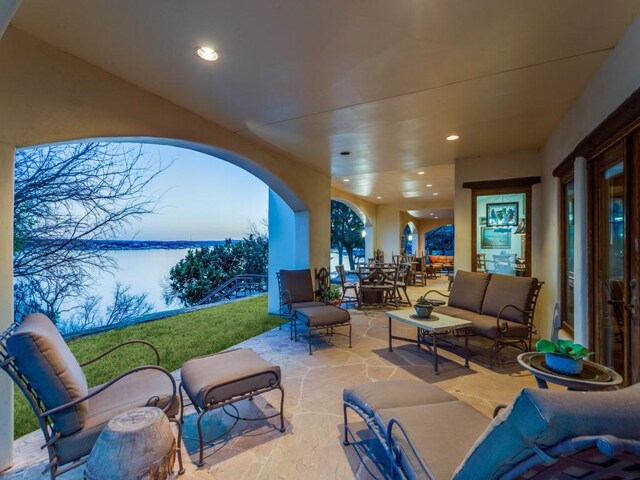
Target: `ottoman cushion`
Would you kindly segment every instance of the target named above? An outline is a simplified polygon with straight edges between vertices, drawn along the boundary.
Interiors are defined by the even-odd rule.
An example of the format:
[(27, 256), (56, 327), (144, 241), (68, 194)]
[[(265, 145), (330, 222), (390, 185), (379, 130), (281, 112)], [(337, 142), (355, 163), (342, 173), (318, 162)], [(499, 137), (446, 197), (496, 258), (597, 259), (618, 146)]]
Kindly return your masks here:
[(296, 313), (297, 317), (309, 327), (322, 327), (345, 323), (350, 320), (350, 315), (348, 311), (331, 305), (306, 308), (297, 308)]
[(220, 403), (245, 394), (265, 388), (272, 388), (280, 383), (281, 374), (280, 367), (272, 364), (262, 358), (250, 349), (242, 348), (208, 356), (192, 359), (183, 364), (181, 371), (182, 386), (187, 392), (189, 396), (201, 409), (212, 403)]

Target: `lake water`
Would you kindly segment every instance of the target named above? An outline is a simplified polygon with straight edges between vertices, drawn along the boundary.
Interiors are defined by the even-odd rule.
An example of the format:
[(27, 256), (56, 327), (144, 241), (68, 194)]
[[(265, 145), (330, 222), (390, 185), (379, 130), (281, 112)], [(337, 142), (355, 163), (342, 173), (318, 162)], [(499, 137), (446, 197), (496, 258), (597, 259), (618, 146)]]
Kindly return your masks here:
[[(101, 311), (104, 312), (105, 308), (113, 302), (113, 292), (117, 283), (131, 287), (129, 294), (147, 294), (147, 301), (154, 306), (153, 312), (158, 312), (181, 307), (179, 303), (174, 301), (171, 305), (166, 305), (162, 297), (162, 281), (168, 277), (170, 269), (187, 254), (188, 249), (141, 249), (137, 250), (113, 250), (108, 253), (117, 263), (118, 269), (110, 273), (95, 269), (92, 276), (96, 282), (90, 287), (90, 294), (102, 297), (101, 306)], [(74, 305), (67, 303), (64, 307), (69, 307)], [(68, 319), (62, 315), (62, 322)]]
[[(97, 270), (92, 275), (95, 281), (91, 288), (90, 294), (102, 297), (101, 310), (104, 314), (105, 308), (112, 303), (114, 288), (118, 282), (125, 286), (131, 286), (130, 294), (147, 294), (147, 301), (154, 306), (153, 313), (182, 307), (176, 300), (170, 305), (166, 305), (162, 296), (162, 282), (168, 277), (170, 269), (187, 254), (188, 249), (137, 249), (135, 250), (112, 250), (108, 252), (117, 263), (119, 268), (111, 273)], [(338, 254), (332, 251), (330, 265), (331, 271), (335, 273), (335, 267), (338, 262)], [(64, 308), (75, 306), (70, 303), (65, 303)], [(346, 254), (343, 260), (348, 266)], [(67, 318), (63, 315), (61, 319), (63, 323)]]

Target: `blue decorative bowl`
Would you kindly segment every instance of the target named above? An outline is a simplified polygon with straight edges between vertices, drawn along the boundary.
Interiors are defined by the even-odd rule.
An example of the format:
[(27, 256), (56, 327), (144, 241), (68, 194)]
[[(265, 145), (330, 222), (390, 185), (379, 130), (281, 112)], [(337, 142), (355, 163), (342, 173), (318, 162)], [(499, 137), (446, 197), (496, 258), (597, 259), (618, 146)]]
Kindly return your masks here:
[(583, 360), (581, 359), (577, 360), (572, 358), (554, 354), (552, 353), (545, 353), (545, 363), (549, 369), (561, 374), (570, 375), (577, 375), (581, 373), (583, 369)]

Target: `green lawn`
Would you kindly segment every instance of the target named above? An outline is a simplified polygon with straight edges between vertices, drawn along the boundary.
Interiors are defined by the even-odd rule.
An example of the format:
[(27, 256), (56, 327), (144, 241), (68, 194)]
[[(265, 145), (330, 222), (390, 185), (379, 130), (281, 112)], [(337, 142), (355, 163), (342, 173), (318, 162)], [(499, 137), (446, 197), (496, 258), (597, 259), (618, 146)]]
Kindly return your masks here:
[[(183, 362), (191, 358), (220, 351), (273, 328), (283, 322), (280, 317), (267, 314), (267, 297), (265, 295), (253, 298), (129, 327), (71, 341), (69, 345), (77, 359), (82, 362), (121, 342), (134, 339), (146, 340), (156, 346), (160, 353), (161, 365), (169, 371), (177, 370)], [(90, 386), (101, 384), (138, 365), (153, 363), (153, 354), (146, 346), (128, 346), (87, 367), (85, 371)], [(23, 395), (16, 388), (15, 397), (15, 439), (39, 428), (36, 419)]]

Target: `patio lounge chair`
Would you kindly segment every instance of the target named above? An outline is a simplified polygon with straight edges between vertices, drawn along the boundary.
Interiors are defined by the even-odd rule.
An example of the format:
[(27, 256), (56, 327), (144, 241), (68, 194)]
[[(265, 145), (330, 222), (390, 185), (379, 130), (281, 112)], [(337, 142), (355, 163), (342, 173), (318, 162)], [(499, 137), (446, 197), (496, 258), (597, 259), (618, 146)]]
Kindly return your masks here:
[(539, 480), (552, 478), (562, 480), (579, 478), (583, 480), (637, 478), (640, 470), (640, 384), (619, 391), (589, 393), (535, 389), (523, 389), (511, 406), (502, 411), (497, 407), (492, 421), (464, 402), (432, 385), (414, 381), (385, 381), (360, 385), (344, 391), (345, 444), (349, 444), (346, 408), (351, 408), (359, 414), (382, 443), (391, 459), (394, 476), (410, 479), (449, 480), (501, 479), (506, 480), (520, 478)]
[(311, 273), (310, 269), (302, 269), (298, 270), (280, 270), (277, 274), (279, 288), (280, 310), (280, 315), (289, 318), (290, 326), (290, 337), (293, 341), (294, 336), (296, 317), (296, 309), (319, 306), (325, 306), (324, 302), (317, 301), (312, 282)]
[[(12, 379), (26, 397), (37, 418), (45, 440), (43, 447), (47, 449), (50, 461), (46, 467), (52, 480), (69, 470), (84, 463), (103, 429), (114, 416), (137, 407), (154, 406), (161, 408), (178, 428), (177, 451), (179, 463), (179, 474), (183, 473), (180, 445), (182, 428), (176, 417), (180, 407), (175, 380), (169, 372), (159, 366), (159, 353), (149, 342), (135, 340), (122, 343), (80, 365), (53, 323), (43, 314), (32, 314), (25, 317), (21, 323), (13, 323), (0, 337), (0, 366)], [(124, 373), (105, 384), (89, 388), (82, 367), (103, 359), (120, 347), (139, 344), (149, 347), (155, 355), (156, 365), (140, 366)]]

